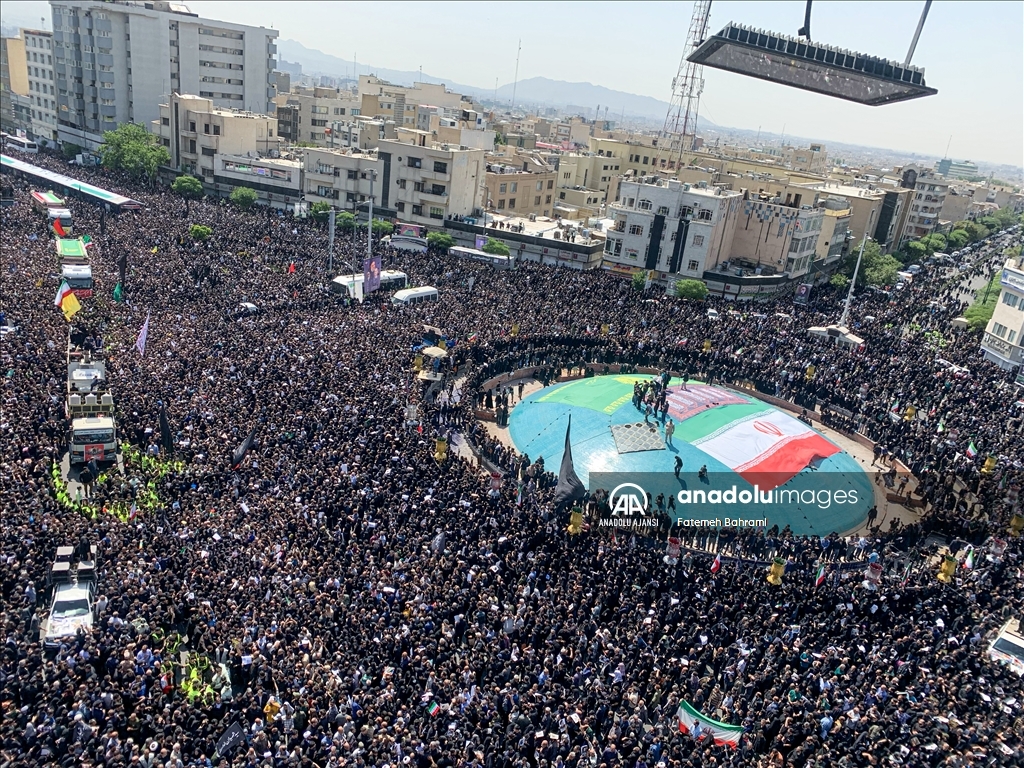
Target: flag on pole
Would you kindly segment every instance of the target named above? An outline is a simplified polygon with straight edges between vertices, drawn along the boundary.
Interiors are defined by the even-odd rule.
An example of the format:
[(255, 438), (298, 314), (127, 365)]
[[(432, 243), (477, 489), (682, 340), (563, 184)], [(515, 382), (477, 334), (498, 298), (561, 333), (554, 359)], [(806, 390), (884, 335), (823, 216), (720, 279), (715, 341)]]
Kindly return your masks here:
[(711, 566), (711, 573), (717, 573), (721, 568), (721, 558), (720, 554), (716, 554), (716, 556)]
[(128, 517), (129, 521), (133, 520), (136, 516), (138, 511), (137, 509), (137, 505), (133, 500), (129, 513)]
[(821, 563), (816, 570), (814, 578), (815, 580), (815, 587), (820, 586), (825, 580), (826, 575), (826, 571), (825, 564)]
[(716, 745), (722, 745), (737, 748), (744, 730), (743, 726), (732, 725), (711, 719), (705, 716), (687, 702), (682, 701), (677, 712), (680, 732), (692, 735), (695, 739), (710, 735)]
[(966, 451), (967, 456), (972, 459), (978, 455), (978, 451), (974, 443), (971, 441)]
[(53, 228), (58, 237), (66, 237), (67, 235), (59, 219), (53, 219)]
[(905, 587), (909, 581), (910, 577), (911, 569), (911, 563), (908, 562), (900, 586)]
[(139, 350), (140, 356), (144, 357), (148, 334), (150, 318), (150, 313), (147, 311), (147, 317), (139, 333), (135, 346)]
[(288, 269), (288, 274), (292, 274), (294, 273), (296, 269), (295, 264), (294, 262), (290, 262)]
[(120, 281), (115, 285), (113, 292), (113, 298), (115, 302), (120, 303), (123, 301), (123, 287)]
[(81, 306), (77, 298), (65, 280), (62, 280), (58, 289), (54, 302), (55, 306), (59, 307), (68, 321), (80, 310)]
[(571, 425), (571, 414), (568, 421), (562, 460), (553, 499), (557, 507), (561, 508), (573, 501), (584, 498), (587, 492), (575, 470), (572, 456), (570, 439)]
[(254, 441), (256, 428), (254, 426), (250, 433), (242, 443), (236, 449), (233, 455), (232, 462), (232, 468), (237, 470), (245, 456), (252, 446)]
[(440, 711), (440, 708), (436, 701), (432, 701), (427, 709), (428, 713), (433, 717), (437, 715)]
[(974, 548), (970, 547), (968, 551), (967, 555), (963, 563), (963, 568), (967, 570), (971, 570), (974, 568), (975, 564)]
[(92, 246), (92, 240), (90, 236), (86, 234), (82, 236), (81, 240), (86, 247)]
[(468, 338), (468, 343), (474, 343), (477, 341), (478, 337), (478, 333), (474, 332)]

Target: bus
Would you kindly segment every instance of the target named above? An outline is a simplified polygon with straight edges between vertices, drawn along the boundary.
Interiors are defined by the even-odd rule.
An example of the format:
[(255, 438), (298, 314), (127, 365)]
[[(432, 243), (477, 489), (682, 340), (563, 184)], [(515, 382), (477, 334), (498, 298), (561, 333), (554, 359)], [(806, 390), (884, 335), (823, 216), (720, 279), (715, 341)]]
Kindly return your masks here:
[(510, 269), (514, 268), (515, 260), (513, 256), (504, 256), (487, 253), (480, 250), (458, 246), (454, 246), (449, 249), (449, 255), (455, 257), (489, 264), (498, 269)]
[[(356, 274), (340, 275), (332, 279), (330, 287), (331, 291), (347, 298), (362, 299), (364, 276), (361, 272)], [(392, 291), (408, 287), (408, 277), (405, 273), (395, 270), (381, 270), (380, 291)]]
[(77, 298), (82, 299), (92, 298), (93, 294), (93, 281), (91, 267), (87, 264), (66, 264), (61, 265), (61, 277), (68, 285)]
[(988, 653), (990, 659), (1006, 665), (1019, 676), (1024, 676), (1024, 628), (1019, 620), (1010, 619), (1005, 623), (996, 637), (989, 646)]
[(410, 306), (426, 302), (437, 301), (439, 297), (437, 289), (430, 286), (422, 286), (422, 287), (403, 289), (396, 292), (392, 298), (392, 304), (395, 306)]
[(26, 154), (38, 154), (38, 145), (33, 141), (24, 138), (3, 133), (2, 136), (2, 142), (5, 149), (9, 149)]

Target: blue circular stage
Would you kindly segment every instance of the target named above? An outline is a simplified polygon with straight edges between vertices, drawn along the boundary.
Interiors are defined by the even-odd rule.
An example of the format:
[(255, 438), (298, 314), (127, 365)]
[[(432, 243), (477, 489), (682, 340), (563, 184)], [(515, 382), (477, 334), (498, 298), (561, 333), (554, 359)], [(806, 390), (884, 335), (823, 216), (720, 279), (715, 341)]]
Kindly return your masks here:
[[(533, 461), (542, 456), (548, 469), (557, 473), (564, 451), (566, 431), (571, 419), (570, 445), (576, 472), (588, 490), (611, 490), (622, 481), (641, 486), (653, 502), (661, 495), (666, 512), (686, 525), (718, 527), (789, 526), (795, 533), (824, 535), (856, 529), (865, 519), (875, 497), (871, 479), (854, 458), (828, 438), (790, 414), (744, 393), (716, 386), (673, 379), (668, 383), (666, 418), (649, 418), (633, 404), (634, 385), (652, 380), (650, 375), (605, 375), (552, 385), (526, 397), (510, 414), (509, 433), (515, 447)], [(676, 477), (677, 459), (683, 463)]]

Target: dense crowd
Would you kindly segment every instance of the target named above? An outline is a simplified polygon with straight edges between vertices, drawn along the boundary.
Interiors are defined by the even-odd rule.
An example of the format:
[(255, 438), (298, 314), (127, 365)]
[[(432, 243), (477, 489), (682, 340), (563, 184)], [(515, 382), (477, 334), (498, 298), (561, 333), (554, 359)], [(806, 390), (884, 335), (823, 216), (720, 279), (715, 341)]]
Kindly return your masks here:
[[(58, 504), (50, 478), (64, 451), (67, 323), (53, 304), (56, 265), (51, 238), (27, 202), (29, 183), (6, 177), (17, 203), (2, 214), (4, 340), (0, 616), (5, 642), (0, 671), (0, 766), (400, 766), (695, 768), (701, 766), (1018, 765), (1024, 746), (1022, 679), (985, 658), (990, 633), (1022, 610), (1020, 546), (942, 585), (928, 561), (876, 592), (863, 587), (860, 571), (835, 569), (820, 588), (801, 576), (772, 587), (761, 567), (710, 569), (711, 557), (698, 554), (669, 569), (662, 550), (592, 532), (568, 536), (566, 515), (551, 506), (551, 470), (513, 471), (494, 496), (487, 473), (455, 452), (436, 462), (434, 438), (462, 435), (505, 471), (534, 462), (485, 436), (474, 410), (523, 397), (487, 382), (517, 369), (536, 366), (545, 382), (584, 364), (650, 367), (817, 404), (838, 429), (866, 434), (912, 470), (930, 506), (913, 543), (932, 530), (980, 543), (1006, 531), (1024, 475), (1022, 421), (1011, 375), (979, 360), (977, 336), (948, 331), (970, 297), (959, 278), (930, 273), (898, 294), (858, 296), (852, 313), (865, 348), (853, 351), (807, 337), (802, 328), (834, 322), (844, 297), (824, 287), (806, 308), (785, 299), (708, 317), (704, 305), (636, 292), (618, 276), (527, 264), (506, 273), (436, 254), (397, 254), (378, 244), (384, 263), (440, 290), (439, 302), (397, 309), (381, 294), (349, 307), (328, 291), (324, 225), (207, 200), (189, 206), (164, 188), (140, 186), (106, 172), (75, 169), (74, 174), (145, 203), (142, 211), (106, 216), (80, 201), (71, 201), (77, 231), (88, 233), (97, 292), (71, 324), (101, 342), (118, 408), (119, 430), (135, 454), (170, 459), (156, 475), (135, 459), (96, 478), (91, 492), (97, 509), (137, 501), (147, 486), (159, 500), (130, 519), (72, 514)], [(83, 542), (99, 550), (98, 613), (94, 629), (44, 654), (38, 630), (47, 613), (45, 581), (56, 547)], [(170, 634), (229, 669), (233, 685), (199, 701), (183, 694), (168, 667)], [(737, 749), (679, 734), (675, 713), (681, 701), (746, 730)], [(426, 324), (456, 340), (440, 391), (416, 379), (411, 369)], [(756, 557), (786, 551), (807, 568), (820, 554), (782, 531), (766, 541), (735, 537), (734, 550)], [(339, 237), (335, 263), (358, 265), (366, 243)], [(236, 722), (246, 737), (226, 758), (216, 754), (218, 739)], [(127, 257), (126, 302), (111, 298), (121, 256)], [(161, 444), (161, 407), (173, 432), (173, 458)], [(236, 467), (231, 454), (253, 430), (256, 443)], [(188, 226), (199, 223), (214, 230), (207, 242), (192, 242)], [(133, 348), (146, 316), (151, 320), (144, 357)], [(991, 273), (990, 250), (966, 278)], [(524, 503), (517, 503), (516, 475), (529, 481)], [(67, 173), (64, 163), (39, 155), (38, 162)], [(988, 456), (997, 457), (997, 471), (981, 472)]]

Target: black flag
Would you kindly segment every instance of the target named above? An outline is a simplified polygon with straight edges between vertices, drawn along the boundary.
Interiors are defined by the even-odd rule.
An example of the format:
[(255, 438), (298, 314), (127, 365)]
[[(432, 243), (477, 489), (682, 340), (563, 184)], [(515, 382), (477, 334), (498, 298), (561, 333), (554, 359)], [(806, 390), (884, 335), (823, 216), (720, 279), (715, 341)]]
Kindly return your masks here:
[(165, 405), (161, 404), (159, 416), (162, 448), (171, 456), (174, 450), (172, 434), (167, 417)]
[(586, 490), (575, 471), (572, 458), (570, 441), (571, 419), (570, 415), (566, 433), (565, 446), (559, 473), (558, 481), (554, 493), (554, 500), (557, 507), (561, 507), (573, 501), (584, 498), (586, 494)]
[(119, 272), (119, 281), (124, 289), (126, 286), (127, 256), (126, 250), (122, 250), (122, 252), (118, 259), (117, 264)]
[(245, 741), (245, 733), (239, 723), (235, 721), (222, 735), (217, 743), (216, 752), (218, 756), (223, 757), (229, 756), (234, 749)]
[(245, 456), (252, 446), (254, 441), (256, 428), (254, 426), (253, 429), (242, 443), (238, 447), (234, 453), (232, 463), (232, 468), (237, 470)]

